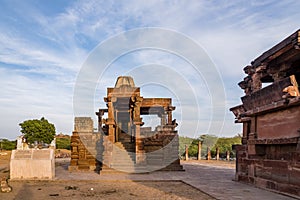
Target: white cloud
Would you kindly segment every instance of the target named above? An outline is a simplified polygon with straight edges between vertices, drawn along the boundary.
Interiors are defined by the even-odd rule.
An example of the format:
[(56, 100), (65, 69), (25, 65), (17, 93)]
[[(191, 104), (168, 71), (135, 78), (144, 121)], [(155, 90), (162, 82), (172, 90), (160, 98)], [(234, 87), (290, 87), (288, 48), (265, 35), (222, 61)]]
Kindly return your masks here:
[[(0, 97), (0, 107), (5, 124), (0, 133), (5, 132), (6, 136), (12, 138), (16, 137), (17, 124), (23, 119), (32, 117), (49, 116), (53, 122), (57, 123), (58, 131), (71, 132), (73, 120), (72, 112), (72, 102), (73, 88), (77, 73), (88, 54), (96, 45), (114, 35), (132, 28), (149, 27), (160, 27), (181, 32), (194, 40), (202, 46), (213, 61), (220, 72), (224, 81), (227, 97), (226, 102), (226, 109), (240, 103), (239, 97), (244, 94), (237, 84), (244, 76), (242, 68), (266, 50), (280, 41), (297, 29), (299, 14), (298, 9), (300, 2), (296, 1), (210, 1), (128, 1), (124, 2), (102, 1), (75, 1), (59, 11), (50, 15), (41, 11), (33, 4), (19, 3), (11, 6), (10, 15), (2, 19), (12, 20), (12, 23), (0, 21), (0, 60), (3, 64), (0, 69), (0, 84), (5, 88)], [(197, 93), (201, 105), (209, 100), (210, 95), (204, 81), (197, 77), (191, 67), (187, 67), (186, 62), (167, 53), (158, 52), (152, 53), (141, 51), (133, 55), (126, 55), (110, 67), (106, 77), (102, 77), (96, 91), (96, 108), (102, 101), (107, 87), (113, 86), (117, 76), (127, 72), (131, 67), (152, 63), (170, 66), (192, 83), (194, 87), (201, 88), (204, 94)], [(228, 111), (225, 116), (225, 128), (224, 135), (236, 134), (238, 128), (233, 123), (233, 116)], [(104, 53), (110, 54), (110, 50), (116, 48), (120, 44), (115, 44)], [(176, 89), (184, 94), (185, 88), (180, 85)], [(191, 108), (182, 106), (182, 109), (192, 112)], [(191, 53), (194, 49), (185, 49)], [(169, 79), (174, 78), (167, 75), (164, 76)], [(7, 136), (11, 132), (15, 136)], [(164, 39), (158, 42), (164, 43)]]

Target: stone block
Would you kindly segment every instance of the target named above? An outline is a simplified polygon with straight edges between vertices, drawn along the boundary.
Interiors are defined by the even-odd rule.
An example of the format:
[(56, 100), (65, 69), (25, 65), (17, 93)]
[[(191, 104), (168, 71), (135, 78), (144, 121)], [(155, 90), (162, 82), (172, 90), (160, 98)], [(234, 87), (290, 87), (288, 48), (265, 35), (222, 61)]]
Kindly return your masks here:
[(30, 150), (13, 150), (12, 152), (10, 164), (10, 177), (12, 180), (17, 179), (53, 179), (55, 176), (55, 165), (54, 150), (52, 149), (41, 149), (43, 150), (36, 149), (32, 149)]
[(71, 171), (78, 171), (78, 166), (68, 166), (68, 170)]
[(289, 180), (290, 184), (297, 185), (300, 187), (300, 168), (294, 168), (293, 166), (292, 170), (289, 171)]
[(89, 161), (87, 160), (82, 159), (80, 160), (79, 158), (78, 163), (78, 165), (83, 165), (81, 166), (85, 165), (88, 166), (89, 165)]
[(256, 172), (255, 172), (257, 177), (258, 177), (266, 179), (271, 179), (272, 175), (271, 172), (271, 168), (257, 167), (256, 168)]
[(91, 118), (89, 117), (75, 117), (75, 121), (74, 130), (80, 132), (93, 132), (93, 122)]
[(75, 166), (78, 165), (78, 159), (71, 159), (70, 164), (71, 166)]
[(248, 145), (248, 154), (251, 155), (255, 155), (256, 154), (256, 150), (255, 145)]

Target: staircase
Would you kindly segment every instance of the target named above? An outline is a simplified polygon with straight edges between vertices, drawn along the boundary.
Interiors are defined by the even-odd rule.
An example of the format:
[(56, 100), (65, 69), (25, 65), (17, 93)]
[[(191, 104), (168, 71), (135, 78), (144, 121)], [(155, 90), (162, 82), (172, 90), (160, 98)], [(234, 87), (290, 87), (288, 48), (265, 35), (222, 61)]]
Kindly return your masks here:
[(129, 173), (140, 173), (146, 171), (146, 166), (144, 166), (136, 165), (135, 143), (131, 141), (131, 137), (127, 134), (122, 132), (119, 136), (119, 141), (115, 143), (114, 143), (112, 155), (112, 160), (111, 165), (110, 167), (117, 171), (119, 171)]

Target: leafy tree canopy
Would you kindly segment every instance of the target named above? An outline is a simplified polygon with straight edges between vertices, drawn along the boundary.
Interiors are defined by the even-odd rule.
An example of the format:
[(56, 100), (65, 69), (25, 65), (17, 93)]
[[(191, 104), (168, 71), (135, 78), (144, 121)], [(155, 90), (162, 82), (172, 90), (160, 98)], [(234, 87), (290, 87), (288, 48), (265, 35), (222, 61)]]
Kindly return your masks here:
[(220, 153), (226, 153), (226, 151), (231, 151), (232, 149), (232, 145), (237, 144), (241, 144), (241, 137), (242, 136), (238, 135), (237, 136), (229, 138), (218, 138), (218, 139), (214, 147), (215, 150), (218, 147), (220, 151)]
[(218, 147), (220, 151), (220, 154), (226, 154), (226, 151), (230, 151), (233, 155), (232, 146), (234, 144), (241, 144), (241, 136), (239, 135), (232, 137), (228, 138), (224, 138), (224, 137), (220, 138), (214, 135), (204, 134), (199, 136), (199, 137), (195, 139), (186, 137), (179, 137), (179, 151), (180, 155), (184, 155), (185, 153), (185, 145), (188, 145), (189, 156), (193, 157), (197, 157), (198, 153), (198, 144), (200, 140), (202, 142), (201, 155), (203, 157), (205, 157), (207, 153), (207, 148), (210, 148), (211, 152), (213, 156), (216, 154), (216, 148)]
[(30, 120), (25, 121), (19, 124), (21, 128), (21, 131), (24, 135), (24, 137), (28, 143), (33, 143), (36, 141), (39, 143), (45, 142), (44, 143), (50, 144), (53, 139), (54, 139), (55, 133), (55, 128), (54, 124), (49, 123), (43, 116), (40, 120), (36, 119)]

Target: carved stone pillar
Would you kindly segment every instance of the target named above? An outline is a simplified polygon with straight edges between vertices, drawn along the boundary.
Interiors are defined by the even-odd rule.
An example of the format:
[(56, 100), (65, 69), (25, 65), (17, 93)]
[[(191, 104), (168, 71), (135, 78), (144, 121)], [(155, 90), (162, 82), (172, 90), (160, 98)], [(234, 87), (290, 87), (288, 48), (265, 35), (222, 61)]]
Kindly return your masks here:
[(185, 159), (186, 161), (189, 160), (188, 155), (188, 145), (185, 145)]
[(202, 145), (202, 141), (199, 141), (198, 144), (198, 160), (201, 160), (201, 151)]
[(229, 161), (230, 159), (230, 151), (226, 151), (226, 160)]
[(219, 160), (219, 148), (217, 146), (216, 151), (216, 160)]
[(161, 125), (164, 126), (166, 125), (166, 114), (161, 114)]
[(207, 160), (211, 160), (211, 152), (209, 147), (207, 147)]

